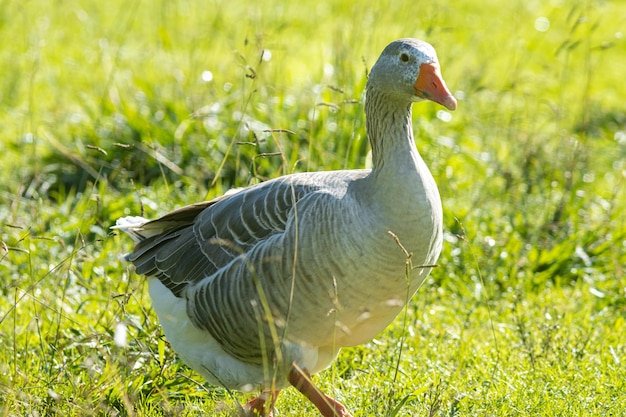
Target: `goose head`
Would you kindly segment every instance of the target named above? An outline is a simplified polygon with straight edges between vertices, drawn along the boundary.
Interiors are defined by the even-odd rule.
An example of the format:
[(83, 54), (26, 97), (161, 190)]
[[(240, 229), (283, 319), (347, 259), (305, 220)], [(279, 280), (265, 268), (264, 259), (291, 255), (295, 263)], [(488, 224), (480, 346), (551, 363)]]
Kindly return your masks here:
[(456, 100), (447, 87), (442, 77), (438, 60), (435, 50), (430, 44), (417, 39), (405, 38), (390, 43), (384, 50), (370, 72), (367, 84), (367, 90), (382, 93), (395, 100), (408, 103), (426, 100), (433, 101), (442, 105), (451, 111), (456, 109)]

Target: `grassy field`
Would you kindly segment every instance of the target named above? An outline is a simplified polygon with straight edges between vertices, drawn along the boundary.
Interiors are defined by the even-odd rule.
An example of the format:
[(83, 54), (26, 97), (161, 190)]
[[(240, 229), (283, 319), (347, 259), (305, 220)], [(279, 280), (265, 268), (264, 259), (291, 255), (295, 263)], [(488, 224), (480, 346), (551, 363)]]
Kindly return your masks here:
[[(163, 336), (149, 302), (145, 279), (134, 274), (118, 257), (131, 248), (131, 240), (108, 229), (122, 215), (157, 216), (180, 206), (219, 195), (231, 187), (245, 186), (291, 172), (363, 167), (368, 155), (362, 99), (367, 72), (386, 43), (400, 37), (419, 37), (436, 45), (447, 84), (460, 101), (456, 113), (431, 103), (414, 105), (417, 144), (438, 182), (444, 204), (445, 244), (440, 264), (396, 322), (370, 344), (342, 351), (335, 365), (315, 378), (319, 384), (349, 407), (356, 416), (626, 416), (626, 121), (624, 73), (626, 66), (626, 3), (597, 0), (393, 2), (385, 6), (341, 0), (327, 2), (231, 1), (4, 1), (0, 4), (0, 414), (10, 416), (232, 416), (246, 396), (204, 384), (200, 377), (177, 360)], [(285, 390), (278, 403), (279, 416), (314, 416), (312, 407), (294, 390)]]

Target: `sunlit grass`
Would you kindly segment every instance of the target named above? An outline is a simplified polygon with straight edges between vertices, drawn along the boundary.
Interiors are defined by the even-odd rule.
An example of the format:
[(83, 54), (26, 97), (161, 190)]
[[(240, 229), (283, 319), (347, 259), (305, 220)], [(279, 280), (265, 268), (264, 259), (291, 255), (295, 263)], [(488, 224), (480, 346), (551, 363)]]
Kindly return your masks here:
[[(0, 37), (6, 40), (0, 49), (0, 264), (0, 413), (11, 416), (76, 415), (233, 415), (246, 396), (210, 386), (175, 358), (152, 313), (144, 279), (133, 274), (118, 257), (132, 246), (128, 239), (110, 234), (109, 228), (117, 217), (131, 214), (159, 215), (177, 207), (289, 172), (363, 167), (368, 148), (361, 99), (367, 71), (388, 41), (405, 36), (421, 37), (436, 45), (447, 83), (459, 99), (459, 109), (451, 115), (432, 103), (414, 106), (417, 143), (438, 182), (444, 204), (446, 243), (439, 264), (405, 313), (371, 344), (342, 351), (336, 365), (316, 377), (321, 387), (344, 402), (356, 416), (524, 415), (623, 415), (626, 404), (626, 276), (626, 119), (623, 78), (626, 59), (623, 4), (597, 1), (400, 3), (388, 6), (345, 2), (188, 2), (3, 2), (0, 8)], [(279, 401), (280, 416), (314, 415), (314, 409), (294, 390), (285, 390)], [(116, 345), (115, 328), (127, 329), (127, 344)]]

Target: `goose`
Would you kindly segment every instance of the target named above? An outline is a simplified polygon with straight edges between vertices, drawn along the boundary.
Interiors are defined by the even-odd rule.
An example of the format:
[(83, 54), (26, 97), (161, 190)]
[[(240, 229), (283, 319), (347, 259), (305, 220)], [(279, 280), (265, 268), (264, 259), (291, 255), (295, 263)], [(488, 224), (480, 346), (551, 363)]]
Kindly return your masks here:
[(136, 243), (134, 250), (125, 256), (139, 274), (147, 276), (151, 302), (167, 339), (182, 361), (202, 375), (209, 383), (235, 390), (261, 393), (243, 406), (248, 414), (271, 417), (279, 391), (291, 385), (313, 403), (323, 417), (351, 416), (346, 407), (317, 388), (310, 376), (331, 365), (341, 348), (362, 344), (374, 338), (392, 322), (434, 267), (442, 248), (442, 207), (436, 183), (416, 148), (412, 127), (412, 103), (430, 99), (453, 112), (458, 104), (443, 80), (435, 49), (424, 41), (408, 38), (394, 41), (385, 47), (369, 74), (365, 98), (366, 128), (372, 151), (372, 169), (294, 173), (234, 191), (209, 201), (188, 205), (152, 221), (136, 216), (121, 217), (113, 227), (128, 233)]

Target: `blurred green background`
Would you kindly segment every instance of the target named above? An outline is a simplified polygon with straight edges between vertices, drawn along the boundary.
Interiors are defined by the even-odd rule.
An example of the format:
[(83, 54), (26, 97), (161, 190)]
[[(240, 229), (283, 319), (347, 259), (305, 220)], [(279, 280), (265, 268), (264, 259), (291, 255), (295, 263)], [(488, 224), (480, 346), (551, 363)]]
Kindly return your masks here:
[[(444, 202), (446, 242), (440, 263), (406, 311), (381, 337), (366, 346), (344, 350), (335, 366), (319, 375), (318, 384), (341, 399), (357, 416), (472, 415), (623, 415), (626, 404), (626, 276), (626, 118), (624, 76), (626, 65), (626, 3), (619, 1), (399, 1), (395, 2), (161, 1), (0, 1), (0, 279), (0, 409), (3, 415), (233, 415), (244, 396), (202, 384), (201, 378), (177, 361), (162, 336), (148, 298), (144, 279), (133, 274), (118, 257), (131, 248), (131, 242), (108, 231), (116, 218), (125, 215), (158, 216), (182, 205), (217, 196), (232, 187), (245, 186), (292, 172), (364, 167), (368, 150), (362, 101), (367, 72), (387, 43), (401, 37), (420, 37), (436, 46), (446, 82), (460, 102), (454, 114), (431, 102), (414, 106), (417, 144), (438, 183)], [(312, 415), (311, 407), (289, 390), (277, 404), (282, 416)], [(128, 332), (128, 343), (120, 347), (114, 343), (115, 330)]]

